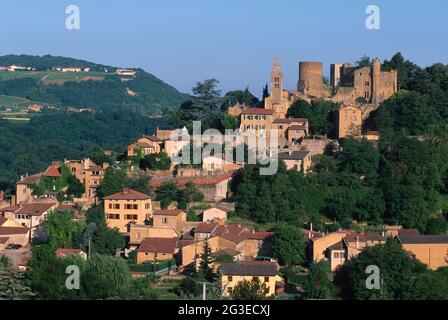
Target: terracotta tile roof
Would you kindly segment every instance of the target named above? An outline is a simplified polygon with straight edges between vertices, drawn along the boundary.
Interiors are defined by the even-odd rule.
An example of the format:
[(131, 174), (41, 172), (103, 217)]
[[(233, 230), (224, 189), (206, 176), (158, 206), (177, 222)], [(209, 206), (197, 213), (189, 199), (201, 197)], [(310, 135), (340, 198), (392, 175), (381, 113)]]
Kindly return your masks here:
[(30, 229), (25, 227), (0, 227), (0, 236), (11, 235), (26, 234), (28, 233)]
[(166, 238), (148, 237), (143, 240), (138, 249), (138, 252), (145, 252), (168, 253), (172, 253), (174, 254), (177, 247), (178, 238)]
[(398, 230), (398, 235), (403, 236), (409, 236), (411, 235), (416, 236), (420, 235), (420, 232), (416, 229), (402, 229)]
[(287, 119), (276, 119), (272, 122), (275, 124), (288, 124), (296, 122), (301, 122), (308, 123), (308, 119), (304, 118), (291, 118)]
[(0, 244), (4, 244), (11, 238), (8, 237), (0, 237)]
[(20, 210), (20, 205), (17, 204), (17, 205), (10, 206), (1, 208), (0, 211), (1, 212), (16, 212), (19, 208)]
[(224, 248), (226, 249), (219, 250), (211, 254), (213, 255), (210, 256), (215, 257), (226, 255), (233, 257), (238, 255), (242, 253), (241, 252), (237, 250), (235, 250), (231, 248)]
[(174, 216), (178, 216), (181, 212), (182, 214), (183, 210), (177, 209), (172, 209), (170, 210), (155, 210), (153, 213), (153, 215), (159, 215)]
[(257, 108), (249, 108), (242, 111), (241, 114), (245, 115), (249, 114), (250, 115), (273, 115), (274, 113), (275, 112), (271, 109)]
[(246, 239), (262, 240), (266, 240), (272, 237), (275, 234), (272, 232), (244, 232), (240, 234), (242, 235), (241, 236)]
[(181, 239), (183, 240), (179, 240), (178, 245), (179, 248), (182, 248), (189, 245), (193, 244), (196, 241), (189, 239)]
[(401, 242), (399, 243), (408, 244), (448, 244), (448, 236), (444, 235), (400, 235), (396, 238)]
[(198, 225), (195, 230), (196, 233), (212, 233), (218, 227), (218, 223), (209, 223), (206, 222), (198, 224)]
[(387, 237), (386, 236), (381, 234), (381, 233), (370, 232), (366, 232), (364, 233), (352, 233), (345, 236), (345, 241), (350, 242), (356, 242), (357, 238), (359, 242), (371, 241), (386, 241)]
[(167, 179), (151, 179), (150, 182), (151, 187), (156, 188), (160, 187), (163, 184), (167, 182), (172, 182), (176, 183), (180, 187), (184, 187), (187, 183), (191, 183), (195, 185), (215, 185), (223, 181), (230, 179), (236, 171), (230, 171), (225, 174), (208, 176), (190, 177), (179, 177)]
[(212, 209), (217, 209), (223, 211), (227, 213), (230, 211), (231, 211), (231, 209), (227, 207), (220, 205), (213, 205), (213, 206), (203, 211), (206, 211)]
[(22, 184), (27, 185), (38, 184), (40, 180), (42, 173), (38, 173), (33, 175), (23, 177), (17, 184)]
[(278, 155), (278, 159), (285, 160), (302, 160), (311, 153), (309, 152), (311, 151), (301, 150), (300, 151), (286, 152), (279, 152)]
[(39, 216), (43, 214), (52, 208), (55, 204), (55, 203), (51, 202), (53, 203), (31, 203), (22, 205), (15, 213), (16, 214), (27, 214), (33, 216)]
[(61, 175), (61, 174), (58, 169), (52, 166), (49, 166), (43, 174), (43, 176), (50, 177), (60, 177)]
[(149, 136), (145, 135), (143, 136), (139, 139), (144, 138), (146, 138), (152, 141), (157, 142), (161, 142), (162, 140), (158, 137), (153, 135)]
[(124, 190), (120, 192), (104, 197), (105, 200), (143, 200), (150, 199), (150, 196), (132, 189), (128, 189), (130, 190)]
[(344, 249), (342, 241), (340, 241), (328, 247), (327, 250), (331, 251), (336, 250), (344, 250)]
[(56, 257), (63, 257), (69, 255), (74, 255), (79, 254), (83, 251), (81, 249), (77, 249), (63, 248), (58, 248), (55, 252)]
[(228, 263), (223, 263), (221, 266), (221, 270), (222, 274), (227, 275), (231, 275), (238, 276), (236, 275), (247, 276), (277, 276), (277, 267), (276, 263), (272, 262), (262, 261), (250, 261), (252, 262)]
[(242, 236), (242, 233), (247, 231), (248, 230), (244, 227), (237, 225), (219, 225), (217, 229), (214, 234), (215, 235), (227, 240), (231, 241), (235, 243), (239, 243), (246, 239)]

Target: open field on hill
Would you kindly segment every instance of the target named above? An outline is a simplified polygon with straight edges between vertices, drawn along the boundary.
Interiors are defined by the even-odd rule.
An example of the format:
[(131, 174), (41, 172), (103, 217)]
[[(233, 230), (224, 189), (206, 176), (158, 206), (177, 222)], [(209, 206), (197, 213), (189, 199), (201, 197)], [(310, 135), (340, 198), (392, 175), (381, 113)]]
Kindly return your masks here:
[(0, 80), (9, 80), (13, 79), (30, 77), (36, 79), (46, 85), (51, 84), (62, 84), (68, 81), (79, 81), (94, 80), (99, 81), (103, 80), (108, 73), (102, 72), (67, 72), (45, 71), (18, 71), (14, 72), (6, 71), (2, 71), (0, 74)]

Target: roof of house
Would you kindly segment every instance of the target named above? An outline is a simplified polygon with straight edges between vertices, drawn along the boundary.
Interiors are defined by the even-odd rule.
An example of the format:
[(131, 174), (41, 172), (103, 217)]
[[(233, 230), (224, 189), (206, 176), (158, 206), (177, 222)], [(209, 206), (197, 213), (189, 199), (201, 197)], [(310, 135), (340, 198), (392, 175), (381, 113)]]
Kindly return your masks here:
[(402, 229), (398, 230), (398, 235), (408, 236), (411, 235), (417, 236), (421, 234), (420, 233), (419, 230), (415, 229)]
[(338, 250), (344, 250), (342, 241), (340, 241), (328, 247), (327, 250), (331, 251)]
[(212, 209), (217, 209), (223, 211), (227, 213), (232, 210), (224, 206), (220, 205), (213, 205), (213, 206), (205, 210), (204, 211), (204, 212), (209, 210)]
[(61, 175), (60, 171), (56, 168), (52, 166), (49, 166), (45, 171), (43, 174), (43, 176), (48, 177), (60, 177)]
[(272, 232), (244, 232), (240, 234), (242, 235), (241, 236), (246, 239), (261, 240), (266, 240), (272, 237), (275, 234)]
[(8, 219), (7, 219), (2, 216), (0, 216), (0, 227), (4, 224), (5, 224)]
[(105, 200), (143, 200), (150, 199), (150, 196), (135, 190), (131, 189), (126, 189), (122, 191), (108, 196), (104, 197)]
[(151, 135), (152, 136), (145, 135), (141, 136), (138, 140), (139, 140), (143, 138), (145, 138), (151, 141), (157, 142), (161, 142), (162, 141), (159, 137)]
[(255, 276), (273, 276), (277, 275), (277, 267), (276, 263), (272, 262), (264, 261), (250, 261), (252, 262), (229, 263), (223, 263), (221, 266), (221, 270), (222, 274), (226, 275)]
[(238, 255), (242, 253), (241, 252), (237, 250), (230, 248), (224, 248), (226, 249), (219, 250), (211, 254), (212, 257), (216, 257), (226, 255), (233, 257)]
[(406, 244), (448, 244), (448, 236), (444, 235), (401, 235), (397, 236), (397, 238), (401, 243)]
[(246, 114), (257, 115), (272, 115), (274, 114), (274, 110), (270, 109), (258, 108), (249, 108), (242, 111), (241, 114), (246, 115)]
[(148, 143), (144, 142), (137, 142), (134, 144), (141, 148), (154, 148), (152, 149), (156, 148), (152, 145)]
[(0, 227), (0, 236), (11, 235), (26, 234), (28, 233), (30, 229), (25, 227)]
[(0, 237), (0, 244), (5, 244), (9, 239), (9, 237)]
[(303, 150), (298, 150), (300, 151), (284, 152), (279, 152), (278, 155), (278, 159), (285, 160), (302, 160), (311, 153), (309, 152), (311, 151)]
[(172, 182), (176, 183), (180, 187), (184, 187), (186, 184), (191, 183), (195, 185), (215, 185), (219, 183), (227, 180), (231, 178), (236, 171), (230, 171), (224, 174), (205, 176), (183, 177), (170, 178), (168, 179), (162, 178), (164, 179), (157, 179), (153, 177), (150, 181), (151, 187), (156, 188), (160, 187), (163, 184), (167, 182)]
[(78, 254), (82, 253), (82, 251), (81, 249), (63, 248), (58, 248), (55, 252), (56, 257), (61, 257), (74, 254)]
[(386, 241), (388, 237), (380, 233), (370, 232), (363, 232), (361, 233), (353, 233), (349, 234), (344, 237), (345, 241), (350, 242), (356, 242), (357, 240), (362, 242), (369, 241)]
[[(16, 212), (20, 207), (20, 205), (18, 204), (14, 205), (1, 208), (0, 211), (1, 212)], [(0, 218), (1, 220), (1, 216)]]
[(205, 222), (198, 224), (198, 225), (195, 230), (196, 233), (211, 233), (218, 227), (218, 223), (212, 222)]
[(177, 247), (177, 243), (178, 239), (176, 238), (162, 238), (152, 237), (148, 237), (143, 240), (138, 249), (138, 252), (145, 252), (168, 253), (175, 253), (175, 251)]
[(272, 122), (275, 124), (289, 124), (295, 122), (302, 122), (307, 123), (308, 121), (308, 119), (304, 118), (290, 118), (288, 119), (276, 119)]
[(153, 213), (153, 215), (158, 215), (173, 216), (177, 216), (184, 211), (180, 209), (171, 209), (169, 210), (155, 210)]
[(39, 216), (43, 214), (52, 208), (55, 204), (54, 202), (49, 202), (51, 203), (30, 203), (21, 205), (19, 209), (14, 213), (17, 214), (27, 214), (33, 216)]
[(21, 178), (21, 180), (16, 184), (22, 184), (27, 185), (38, 184), (40, 180), (42, 173), (38, 173), (33, 175), (28, 176), (28, 175)]

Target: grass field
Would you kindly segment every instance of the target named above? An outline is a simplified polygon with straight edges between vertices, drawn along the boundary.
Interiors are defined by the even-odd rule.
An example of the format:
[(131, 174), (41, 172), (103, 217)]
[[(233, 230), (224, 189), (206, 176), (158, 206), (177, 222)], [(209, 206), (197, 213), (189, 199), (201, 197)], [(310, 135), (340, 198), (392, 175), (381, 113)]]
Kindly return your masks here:
[(8, 80), (20, 78), (25, 78), (30, 77), (42, 82), (44, 85), (53, 84), (62, 84), (68, 81), (78, 81), (95, 80), (99, 81), (103, 80), (108, 73), (100, 72), (67, 72), (45, 71), (18, 71), (14, 72), (6, 71), (2, 71), (0, 74), (0, 80)]
[(29, 102), (29, 100), (25, 98), (21, 97), (12, 96), (0, 95), (0, 106), (5, 106), (18, 105), (23, 104)]

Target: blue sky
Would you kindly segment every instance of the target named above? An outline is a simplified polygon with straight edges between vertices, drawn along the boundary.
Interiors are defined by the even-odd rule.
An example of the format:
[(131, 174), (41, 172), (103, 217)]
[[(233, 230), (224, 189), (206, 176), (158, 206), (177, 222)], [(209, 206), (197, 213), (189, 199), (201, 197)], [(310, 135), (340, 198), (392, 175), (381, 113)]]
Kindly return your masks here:
[[(262, 86), (268, 81), (274, 57), (278, 55), (285, 78), (285, 86), (292, 89), (297, 85), (299, 60), (322, 61), (324, 65), (324, 73), (329, 74), (329, 63), (355, 61), (364, 54), (374, 57), (389, 58), (399, 50), (408, 58), (423, 66), (438, 62), (448, 63), (448, 43), (447, 28), (448, 2), (444, 0), (409, 1), (405, 0), (346, 0), (342, 1), (306, 0), (130, 0), (123, 1), (113, 0), (2, 0), (0, 4), (0, 55), (15, 53), (59, 55), (85, 59), (90, 61), (124, 67), (141, 67), (184, 92), (189, 92), (195, 82), (213, 77), (218, 79), (222, 90), (243, 89), (248, 85), (255, 95), (260, 95)], [(72, 31), (65, 29), (65, 7), (71, 4), (79, 5), (81, 13), (81, 29)], [(365, 28), (365, 8), (372, 3), (381, 9), (381, 29), (372, 31)]]

